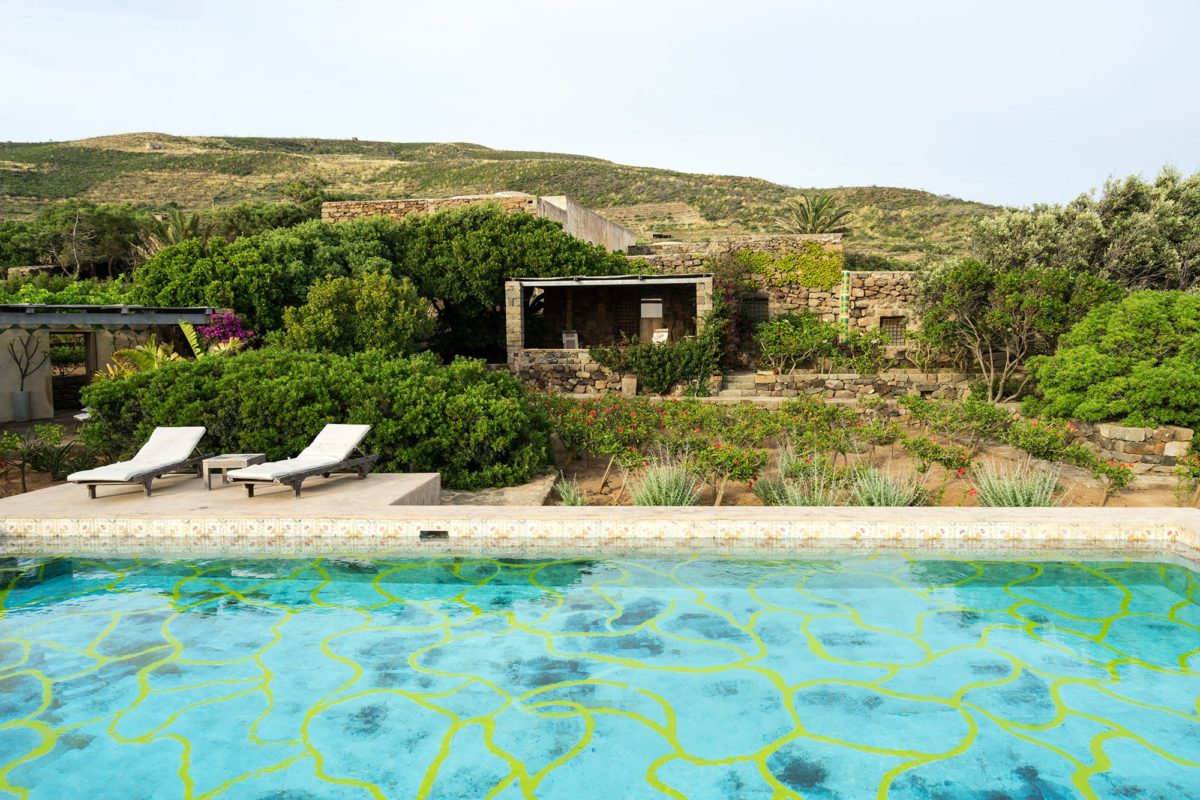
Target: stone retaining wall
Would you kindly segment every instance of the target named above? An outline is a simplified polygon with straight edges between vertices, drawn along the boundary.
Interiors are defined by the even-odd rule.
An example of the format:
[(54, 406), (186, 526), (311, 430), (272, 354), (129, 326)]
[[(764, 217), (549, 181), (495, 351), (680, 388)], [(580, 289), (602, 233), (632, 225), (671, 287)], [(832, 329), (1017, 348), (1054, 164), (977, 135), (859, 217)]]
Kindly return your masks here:
[(509, 369), (521, 380), (540, 389), (551, 389), (564, 394), (589, 394), (610, 391), (621, 391), (623, 376), (602, 366), (592, 358), (587, 349), (510, 349)]
[(1090, 424), (1076, 422), (1077, 432), (1087, 441), (1094, 445), (1102, 457), (1124, 463), (1132, 463), (1136, 472), (1172, 473), (1179, 458), (1189, 453), (1194, 436), (1194, 430), (1182, 427), (1168, 426), (1153, 428), (1125, 426), (1111, 423)]
[(818, 395), (831, 399), (854, 399), (865, 396), (896, 397), (916, 392), (927, 398), (954, 400), (964, 398), (971, 384), (979, 380), (978, 376), (952, 372), (926, 373), (916, 370), (892, 370), (876, 374), (800, 372), (778, 375), (767, 373), (754, 373), (753, 397), (789, 397), (801, 395)]
[(464, 197), (355, 201), (328, 201), (321, 204), (321, 221), (335, 223), (362, 217), (383, 216), (399, 220), (413, 214), (424, 214), (446, 209), (483, 203), (496, 204), (509, 213), (523, 212), (537, 214), (539, 197), (531, 195), (490, 195)]
[(414, 198), (390, 200), (350, 201), (328, 201), (321, 205), (321, 219), (326, 222), (337, 223), (356, 218), (381, 215), (399, 220), (414, 214), (426, 214), (450, 208), (481, 204), (496, 204), (506, 213), (525, 213), (552, 220), (562, 225), (565, 232), (584, 241), (599, 245), (610, 251), (626, 252), (637, 240), (633, 232), (576, 203), (564, 195), (540, 196), (515, 192), (504, 192), (491, 195), (462, 196), (447, 198)]

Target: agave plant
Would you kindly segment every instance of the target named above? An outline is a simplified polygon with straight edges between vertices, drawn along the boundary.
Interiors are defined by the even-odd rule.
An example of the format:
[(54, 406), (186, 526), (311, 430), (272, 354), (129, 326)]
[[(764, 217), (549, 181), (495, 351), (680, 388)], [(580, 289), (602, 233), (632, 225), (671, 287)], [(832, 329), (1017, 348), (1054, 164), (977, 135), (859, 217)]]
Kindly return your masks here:
[(700, 496), (699, 485), (690, 471), (682, 465), (663, 460), (651, 464), (644, 472), (638, 484), (631, 489), (630, 496), (634, 506), (693, 506), (697, 504)]
[(905, 476), (895, 475), (872, 468), (859, 474), (851, 487), (848, 504), (854, 506), (901, 507), (928, 505), (930, 495), (920, 484), (916, 476)]
[(1012, 467), (1006, 469), (993, 462), (986, 462), (975, 471), (974, 486), (980, 505), (994, 507), (1046, 507), (1058, 505), (1059, 475), (1058, 470), (1047, 470), (1036, 467), (1031, 460), (1027, 459)]
[(821, 193), (803, 195), (786, 203), (784, 209), (776, 218), (776, 225), (785, 232), (799, 234), (848, 233), (852, 210), (840, 204), (832, 195)]
[(577, 480), (573, 479), (568, 480), (560, 474), (560, 479), (553, 485), (558, 494), (560, 499), (560, 505), (567, 506), (584, 506), (588, 505), (587, 492), (579, 486)]

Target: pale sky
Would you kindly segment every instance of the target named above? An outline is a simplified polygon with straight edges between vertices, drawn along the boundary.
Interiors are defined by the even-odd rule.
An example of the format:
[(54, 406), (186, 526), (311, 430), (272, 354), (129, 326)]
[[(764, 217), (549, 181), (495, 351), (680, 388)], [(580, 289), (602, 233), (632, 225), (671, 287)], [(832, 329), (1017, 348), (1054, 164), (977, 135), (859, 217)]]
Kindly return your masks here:
[(751, 175), (795, 186), (903, 186), (1007, 205), (1065, 201), (1117, 174), (1153, 175), (1167, 162), (1189, 173), (1200, 168), (1200, 0), (891, 0), (826, 0), (822, 2), (622, 0), (582, 3), (559, 0), (353, 0), (215, 0), (127, 2), (112, 0), (0, 0), (0, 140), (65, 140), (112, 133), (156, 131), (182, 135), (248, 135), (472, 142), (498, 148), (571, 152), (627, 163), (706, 173)]

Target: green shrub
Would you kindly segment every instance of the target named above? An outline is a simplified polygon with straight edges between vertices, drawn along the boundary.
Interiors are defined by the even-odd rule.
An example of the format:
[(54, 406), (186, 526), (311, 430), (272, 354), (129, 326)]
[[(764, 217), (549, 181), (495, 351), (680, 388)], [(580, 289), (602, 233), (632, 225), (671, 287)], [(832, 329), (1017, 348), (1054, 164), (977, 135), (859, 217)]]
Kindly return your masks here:
[(639, 388), (654, 394), (666, 394), (679, 384), (687, 385), (690, 394), (708, 395), (708, 379), (718, 372), (722, 348), (722, 324), (710, 315), (698, 336), (660, 344), (639, 341), (635, 336), (616, 345), (590, 348), (590, 355), (601, 365), (616, 372), (637, 375)]
[(943, 444), (924, 436), (905, 438), (902, 442), (902, 448), (918, 460), (918, 471), (925, 473), (934, 462), (948, 470), (955, 471), (964, 471), (970, 467), (972, 462), (972, 452), (965, 447), (949, 444)]
[(859, 473), (850, 488), (848, 504), (854, 506), (891, 506), (904, 507), (928, 505), (929, 494), (920, 484), (916, 476), (899, 477), (873, 468)]
[(1028, 461), (1006, 470), (989, 461), (974, 471), (973, 487), (980, 505), (992, 507), (1046, 507), (1057, 505), (1054, 497), (1059, 487), (1059, 477), (1057, 473), (1036, 468)]
[(802, 366), (816, 366), (820, 359), (832, 357), (837, 349), (840, 329), (836, 325), (823, 322), (813, 314), (803, 313), (779, 317), (760, 324), (755, 333), (754, 340), (761, 354), (763, 367), (783, 373), (789, 373)]
[(693, 506), (697, 504), (700, 496), (699, 486), (690, 471), (681, 465), (666, 461), (659, 461), (648, 466), (641, 477), (629, 491), (634, 506)]
[(834, 487), (822, 484), (801, 484), (788, 482), (777, 478), (762, 478), (754, 483), (754, 491), (765, 506), (823, 507), (839, 505), (839, 494)]
[(885, 357), (885, 347), (890, 346), (890, 337), (880, 327), (866, 331), (850, 330), (845, 333), (833, 355), (833, 364), (836, 369), (847, 369), (860, 374), (874, 374), (891, 367), (891, 361)]
[(65, 441), (65, 431), (62, 426), (51, 423), (35, 424), (22, 435), (8, 431), (0, 432), (0, 462), (6, 469), (11, 465), (17, 468), (22, 493), (27, 491), (27, 477), (30, 472), (46, 473), (54, 480), (62, 480), (70, 473), (86, 469), (95, 465), (97, 458), (95, 451), (81, 444)]
[(1188, 454), (1178, 459), (1175, 472), (1190, 486), (1200, 488), (1200, 454), (1193, 445)]
[(130, 287), (129, 283), (121, 278), (105, 281), (94, 279), (75, 279), (66, 275), (51, 275), (42, 273), (26, 276), (18, 276), (0, 281), (0, 304), (115, 305), (125, 303)]
[(983, 375), (987, 400), (1014, 399), (1026, 383), (1015, 378), (1028, 357), (1052, 352), (1060, 336), (1097, 304), (1120, 296), (1121, 290), (1101, 278), (1064, 269), (1001, 269), (973, 259), (960, 259), (922, 270), (914, 284), (921, 317), (923, 342), (962, 367)]
[(159, 369), (92, 384), (83, 393), (94, 420), (82, 433), (92, 445), (117, 457), (132, 453), (157, 425), (204, 425), (208, 431), (203, 447), (212, 452), (265, 452), (270, 460), (296, 455), (327, 422), (372, 424), (366, 447), (382, 456), (377, 468), (384, 471), (439, 471), (446, 487), (466, 489), (522, 483), (551, 463), (548, 424), (542, 412), (531, 403), (523, 386), (508, 373), (493, 371), (480, 361), (460, 359), (444, 367), (430, 354), (392, 360), (375, 351), (350, 357), (268, 348), (225, 357), (168, 363)]
[(926, 399), (917, 394), (911, 394), (900, 397), (898, 404), (907, 411), (930, 432), (964, 443), (973, 452), (982, 442), (1002, 440), (1012, 423), (1013, 415), (996, 405), (974, 395), (962, 401), (954, 401)]
[(1074, 440), (1075, 428), (1069, 421), (1015, 420), (1007, 431), (1006, 439), (1007, 443), (1043, 460), (1066, 463), (1090, 471), (1093, 476), (1105, 482), (1107, 495), (1115, 494), (1137, 480), (1131, 465), (1110, 460), (1104, 460), (1082, 441)]
[(1093, 421), (1120, 420), (1135, 426), (1175, 425), (1200, 428), (1200, 295), (1180, 292), (1138, 291), (1117, 302), (1107, 303), (1092, 310), (1061, 339), (1057, 351), (1051, 356), (1033, 359), (1028, 363), (1040, 396), (1026, 401), (1031, 413)]
[(305, 304), (298, 308), (285, 308), (281, 342), (285, 347), (346, 355), (368, 350), (378, 350), (390, 356), (402, 356), (414, 352), (433, 335), (435, 323), (430, 302), (419, 296), (407, 278), (398, 280), (386, 274), (365, 273), (355, 278), (327, 278), (310, 287)]
[(739, 447), (718, 440), (713, 445), (695, 450), (691, 455), (691, 462), (694, 469), (715, 491), (714, 505), (720, 505), (729, 481), (752, 483), (758, 474), (767, 464), (769, 457), (765, 450)]

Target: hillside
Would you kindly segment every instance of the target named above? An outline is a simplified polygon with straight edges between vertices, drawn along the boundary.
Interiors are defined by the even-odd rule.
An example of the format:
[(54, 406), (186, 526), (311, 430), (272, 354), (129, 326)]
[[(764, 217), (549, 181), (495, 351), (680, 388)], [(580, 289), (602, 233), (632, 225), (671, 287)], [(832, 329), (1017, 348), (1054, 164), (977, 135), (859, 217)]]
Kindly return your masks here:
[[(58, 200), (79, 196), (98, 202), (129, 202), (154, 209), (170, 206), (198, 209), (250, 200), (277, 200), (283, 185), (297, 178), (318, 177), (326, 182), (329, 196), (358, 199), (440, 196), (513, 190), (542, 194), (566, 194), (636, 230), (643, 238), (654, 232), (699, 239), (719, 233), (766, 231), (780, 203), (802, 190), (755, 178), (705, 175), (623, 165), (596, 158), (565, 154), (498, 150), (466, 143), (402, 143), (286, 138), (182, 137), (142, 132), (57, 143), (0, 143), (0, 218), (27, 216)], [(994, 207), (915, 190), (874, 187), (825, 188), (856, 210), (854, 229), (849, 245), (856, 250), (914, 259), (925, 253), (946, 254), (962, 252), (971, 222)]]

